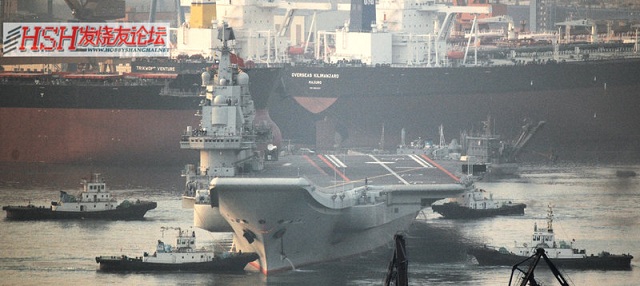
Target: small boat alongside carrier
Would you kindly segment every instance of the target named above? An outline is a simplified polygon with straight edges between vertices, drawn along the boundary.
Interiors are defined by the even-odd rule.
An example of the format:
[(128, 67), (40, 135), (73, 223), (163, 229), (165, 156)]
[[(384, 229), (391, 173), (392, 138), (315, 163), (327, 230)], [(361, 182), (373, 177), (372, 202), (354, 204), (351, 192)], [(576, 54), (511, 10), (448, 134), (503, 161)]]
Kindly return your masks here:
[(455, 199), (449, 199), (445, 203), (436, 202), (431, 207), (433, 211), (441, 214), (444, 218), (453, 219), (471, 219), (507, 215), (524, 215), (524, 210), (527, 204), (521, 203), (514, 203), (511, 201), (504, 201), (494, 200), (492, 194), (485, 191), (484, 189), (475, 188), (465, 192), (459, 197)]
[(92, 175), (92, 180), (83, 180), (83, 190), (78, 199), (64, 191), (60, 192), (60, 201), (52, 201), (50, 207), (32, 205), (31, 203), (25, 206), (3, 206), (3, 209), (6, 213), (6, 218), (12, 220), (46, 220), (69, 219), (124, 220), (132, 220), (143, 219), (146, 212), (157, 207), (157, 202), (137, 200), (133, 202), (126, 200), (119, 204), (107, 189), (105, 181), (98, 173)]
[[(258, 255), (254, 253), (247, 253), (227, 251), (222, 251), (214, 249), (196, 248), (196, 236), (194, 231), (183, 230), (180, 228), (176, 228), (178, 233), (175, 247), (158, 240), (156, 251), (152, 254), (145, 252), (142, 257), (129, 257), (125, 255), (119, 256), (99, 256), (94, 259), (99, 265), (99, 270), (107, 272), (130, 272), (153, 271), (172, 271), (195, 272), (226, 272), (243, 271), (247, 264), (252, 261), (258, 259)], [(164, 231), (169, 228), (163, 228)]]

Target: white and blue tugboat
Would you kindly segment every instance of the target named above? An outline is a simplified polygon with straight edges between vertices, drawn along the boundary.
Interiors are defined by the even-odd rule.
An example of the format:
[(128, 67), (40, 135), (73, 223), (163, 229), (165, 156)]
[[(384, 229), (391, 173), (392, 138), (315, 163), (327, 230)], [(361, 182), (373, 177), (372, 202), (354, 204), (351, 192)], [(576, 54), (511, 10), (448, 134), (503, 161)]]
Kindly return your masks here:
[(563, 269), (583, 269), (606, 270), (630, 270), (633, 256), (629, 254), (614, 254), (604, 251), (598, 254), (587, 254), (586, 250), (573, 248), (573, 242), (568, 243), (564, 241), (556, 241), (552, 223), (553, 221), (553, 212), (550, 206), (547, 218), (547, 228), (539, 228), (536, 223), (530, 242), (515, 247), (510, 251), (503, 247), (496, 249), (486, 246), (478, 247), (474, 247), (468, 250), (469, 254), (475, 257), (480, 265), (495, 266), (501, 265), (506, 266), (513, 266), (536, 254), (539, 249), (543, 249), (546, 255), (556, 267)]
[(524, 210), (527, 204), (521, 203), (513, 203), (512, 201), (494, 200), (493, 195), (487, 192), (484, 189), (475, 188), (465, 192), (459, 197), (454, 199), (447, 199), (447, 201), (434, 203), (431, 207), (433, 211), (441, 214), (444, 218), (453, 219), (473, 219), (505, 215), (524, 215)]
[(125, 200), (118, 204), (117, 200), (113, 198), (107, 188), (104, 179), (97, 173), (93, 175), (91, 180), (83, 180), (83, 191), (78, 198), (63, 191), (60, 192), (60, 201), (52, 201), (50, 207), (32, 205), (31, 203), (25, 206), (3, 206), (3, 209), (6, 213), (6, 218), (12, 220), (49, 220), (72, 219), (116, 220), (136, 220), (143, 219), (146, 212), (157, 207), (157, 202), (139, 200), (133, 201)]
[(227, 251), (222, 251), (214, 249), (196, 248), (196, 237), (195, 232), (176, 228), (178, 232), (175, 247), (160, 240), (158, 240), (155, 252), (152, 254), (145, 252), (142, 257), (129, 257), (125, 255), (117, 256), (99, 256), (94, 259), (99, 265), (99, 270), (107, 272), (131, 272), (164, 271), (203, 272), (226, 272), (243, 271), (245, 267), (248, 263), (257, 259), (258, 255), (254, 253), (247, 253)]

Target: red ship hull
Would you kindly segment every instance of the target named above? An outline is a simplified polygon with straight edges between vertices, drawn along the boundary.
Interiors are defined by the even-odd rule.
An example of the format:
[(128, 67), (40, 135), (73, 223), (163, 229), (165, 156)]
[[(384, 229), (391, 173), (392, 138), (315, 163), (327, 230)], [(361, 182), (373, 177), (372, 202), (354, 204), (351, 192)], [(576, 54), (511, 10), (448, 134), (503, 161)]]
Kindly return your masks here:
[[(187, 126), (198, 127), (200, 118), (194, 115), (202, 98), (198, 95), (200, 73), (182, 74), (175, 80), (176, 74), (140, 74), (122, 76), (102, 74), (72, 74), (58, 75), (35, 73), (1, 73), (0, 81), (0, 162), (93, 163), (148, 165), (146, 164), (183, 165), (197, 160), (199, 154), (181, 150), (179, 140)], [(280, 143), (279, 131), (266, 111), (267, 100), (279, 75), (279, 68), (264, 68), (250, 73), (252, 94), (257, 109), (256, 120), (265, 121), (274, 127), (274, 142)], [(165, 86), (179, 91), (184, 95), (166, 95), (161, 92)]]
[(173, 164), (179, 162), (191, 162), (196, 154), (181, 151), (178, 141), (183, 130), (188, 126), (197, 126), (198, 118), (194, 116), (194, 110), (151, 110), (81, 109), (42, 108), (2, 108), (0, 114), (0, 161), (9, 162), (37, 162), (60, 163), (93, 162), (126, 163), (133, 164), (140, 163)]

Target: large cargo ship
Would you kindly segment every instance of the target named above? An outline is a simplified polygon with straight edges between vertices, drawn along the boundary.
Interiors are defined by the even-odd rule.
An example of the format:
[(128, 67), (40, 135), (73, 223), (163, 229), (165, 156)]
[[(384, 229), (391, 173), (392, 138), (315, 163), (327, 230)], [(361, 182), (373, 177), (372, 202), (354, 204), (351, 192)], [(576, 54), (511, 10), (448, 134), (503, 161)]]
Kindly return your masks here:
[(0, 93), (0, 134), (2, 134), (0, 160), (7, 162), (114, 162), (122, 161), (133, 163), (140, 160), (148, 163), (153, 157), (159, 161), (167, 161), (179, 159), (182, 155), (168, 150), (177, 149), (167, 139), (180, 135), (174, 129), (185, 123), (185, 119), (190, 119), (200, 100), (196, 95), (189, 97), (161, 96), (160, 92), (164, 85), (164, 80), (146, 79), (135, 80), (106, 74), (60, 75), (29, 73), (5, 73), (0, 75), (2, 86)]
[[(92, 163), (125, 164), (171, 164), (180, 165), (195, 160), (195, 155), (181, 150), (175, 139), (181, 136), (180, 129), (186, 126), (198, 127), (198, 121), (194, 116), (202, 100), (202, 74), (216, 68), (215, 55), (211, 53), (218, 28), (209, 21), (202, 30), (191, 24), (195, 34), (180, 34), (180, 46), (173, 51), (175, 55), (171, 58), (149, 58), (119, 59), (120, 65), (102, 63), (99, 69), (95, 63), (100, 59), (85, 59), (94, 64), (77, 64), (78, 59), (60, 58), (43, 58), (42, 63), (53, 63), (40, 68), (31, 68), (39, 60), (31, 59), (1, 58), (0, 91), (0, 162)], [(279, 69), (256, 64), (247, 69), (242, 64), (242, 60), (234, 55), (232, 59), (252, 77), (256, 120), (271, 122), (266, 107), (271, 88), (279, 78)], [(199, 47), (195, 54), (186, 54), (190, 46), (181, 47), (185, 42)], [(195, 6), (215, 6), (215, 2), (198, 2)], [(192, 14), (192, 21), (202, 20), (205, 15), (196, 16), (195, 9)], [(198, 36), (198, 32), (204, 32), (208, 37)], [(32, 63), (25, 66), (17, 63)], [(111, 67), (109, 73), (105, 67)], [(191, 35), (191, 41), (186, 40)]]
[[(198, 127), (198, 121), (194, 116), (202, 99), (199, 95), (200, 89), (200, 73), (179, 75), (168, 73), (132, 73), (128, 75), (96, 74), (70, 74), (18, 73), (0, 73), (0, 134), (2, 138), (0, 142), (0, 162), (15, 162), (79, 163), (83, 162), (141, 164), (184, 164), (195, 159), (194, 154), (180, 151), (180, 146), (174, 141), (181, 136), (180, 129), (186, 126)], [(278, 71), (272, 72), (248, 73), (255, 76), (256, 87), (267, 88), (277, 81)], [(256, 120), (270, 120), (265, 109), (266, 99), (256, 98), (255, 102), (264, 104), (256, 112)], [(172, 87), (172, 93), (166, 93), (168, 84), (176, 84), (177, 80), (186, 82)]]
[[(546, 126), (529, 146), (544, 158), (609, 161), (638, 160), (640, 156), (633, 147), (640, 142), (640, 116), (637, 111), (640, 101), (636, 91), (639, 87), (640, 61), (636, 53), (636, 44), (619, 39), (614, 43), (597, 42), (597, 33), (582, 37), (592, 43), (578, 43), (565, 33), (553, 36), (548, 44), (517, 48), (522, 41), (513, 40), (489, 47), (479, 46), (472, 29), (464, 45), (454, 52), (446, 42), (455, 13), (462, 13), (471, 7), (446, 6), (432, 1), (402, 1), (404, 5), (394, 6), (391, 1), (382, 0), (360, 10), (375, 9), (376, 18), (354, 21), (353, 12), (350, 24), (334, 31), (318, 32), (318, 43), (323, 44), (316, 60), (284, 66), (282, 76), (284, 95), (271, 97), (270, 113), (283, 132), (284, 137), (317, 144), (317, 148), (365, 146), (392, 149), (399, 144), (397, 134), (388, 133), (406, 128), (408, 138), (436, 135), (441, 124), (450, 132), (448, 139), (457, 138), (460, 132), (481, 129), (473, 124), (488, 116), (495, 119), (495, 132), (512, 138), (519, 133), (523, 120), (546, 121)], [(562, 25), (596, 25), (591, 20), (569, 21)], [(499, 18), (484, 18), (487, 23)], [(284, 119), (295, 116), (295, 121)], [(360, 27), (353, 23), (366, 23)]]
[[(198, 127), (198, 121), (193, 115), (198, 111), (202, 98), (202, 75), (205, 70), (217, 68), (212, 52), (218, 27), (211, 22), (216, 18), (215, 1), (199, 1), (192, 5), (191, 24), (185, 24), (184, 29), (180, 29), (180, 44), (175, 50), (173, 59), (151, 58), (121, 59), (126, 72), (118, 71), (113, 67), (109, 73), (97, 68), (86, 71), (76, 68), (68, 68), (56, 73), (51, 67), (76, 66), (77, 60), (42, 58), (42, 62), (50, 63), (46, 69), (27, 69), (16, 63), (26, 62), (34, 64), (39, 62), (35, 59), (0, 58), (3, 71), (0, 75), (0, 162), (95, 163), (120, 164), (162, 164), (183, 165), (196, 159), (195, 154), (181, 151), (175, 140), (181, 136), (180, 130), (185, 126)], [(270, 92), (279, 78), (279, 68), (272, 68), (258, 63), (243, 69), (251, 78), (256, 120), (271, 122), (266, 106)], [(191, 53), (182, 53), (194, 46), (198, 49)], [(94, 64), (100, 59), (87, 59)], [(237, 49), (242, 51), (242, 46), (238, 44)]]
[[(115, 87), (102, 79), (90, 84), (79, 83), (68, 86), (49, 86), (48, 82), (12, 84), (15, 79), (3, 79), (1, 83), (0, 162), (85, 162), (169, 163), (179, 165), (197, 159), (191, 152), (181, 152), (174, 142), (183, 126), (198, 126), (193, 116), (201, 99), (193, 95), (199, 92), (202, 69), (212, 65), (216, 22), (224, 18), (236, 31), (235, 49), (253, 68), (244, 70), (251, 79), (250, 87), (259, 120), (274, 121), (287, 139), (323, 149), (346, 147), (370, 147), (392, 149), (399, 144), (397, 130), (406, 129), (408, 138), (429, 137), (442, 123), (450, 140), (463, 130), (479, 129), (472, 125), (489, 116), (495, 119), (495, 132), (512, 139), (519, 133), (523, 120), (546, 121), (548, 125), (528, 147), (547, 158), (615, 160), (636, 160), (639, 156), (632, 147), (640, 141), (637, 108), (640, 104), (635, 92), (640, 67), (632, 44), (595, 42), (591, 44), (560, 43), (546, 46), (479, 49), (476, 63), (471, 38), (455, 41), (459, 49), (451, 52), (450, 29), (456, 18), (468, 27), (479, 23), (468, 16), (476, 14), (486, 22), (507, 9), (485, 4), (459, 6), (432, 0), (418, 1), (378, 1), (375, 5), (351, 14), (350, 26), (331, 31), (315, 31), (315, 60), (310, 60), (304, 52), (313, 48), (286, 49), (289, 42), (282, 34), (301, 34), (294, 10), (343, 10), (347, 6), (306, 3), (281, 3), (253, 0), (241, 3), (200, 1), (192, 5), (190, 22), (177, 29), (177, 53), (202, 56), (208, 60), (197, 62), (136, 60), (130, 64), (132, 74), (172, 74), (176, 78), (142, 86)], [(277, 21), (289, 24), (278, 29), (273, 15), (287, 10)], [(171, 97), (160, 91), (167, 85), (177, 91)], [(375, 26), (371, 27), (371, 15), (375, 15)], [(292, 61), (282, 67), (282, 61)]]
[[(288, 98), (273, 97), (274, 103), (270, 105), (270, 113), (286, 136), (299, 136), (300, 140), (313, 141), (317, 136), (307, 127), (319, 122), (316, 132), (328, 125), (328, 134), (341, 139), (337, 142), (345, 146), (362, 146), (386, 137), (384, 148), (391, 148), (399, 143), (397, 134), (381, 134), (382, 127), (392, 131), (406, 128), (408, 134), (415, 137), (436, 134), (440, 123), (453, 133), (449, 135), (456, 139), (461, 131), (482, 128), (471, 124), (489, 115), (496, 120), (497, 133), (513, 136), (519, 133), (523, 120), (546, 121), (546, 125), (529, 147), (541, 151), (554, 151), (559, 157), (577, 159), (581, 156), (603, 159), (639, 158), (639, 154), (629, 153), (640, 139), (638, 130), (640, 99), (637, 95), (640, 59), (619, 59), (582, 62), (535, 64), (514, 66), (430, 68), (358, 67), (327, 66), (323, 67), (291, 66), (285, 68), (283, 76)], [(296, 121), (284, 121), (287, 116), (297, 117)]]

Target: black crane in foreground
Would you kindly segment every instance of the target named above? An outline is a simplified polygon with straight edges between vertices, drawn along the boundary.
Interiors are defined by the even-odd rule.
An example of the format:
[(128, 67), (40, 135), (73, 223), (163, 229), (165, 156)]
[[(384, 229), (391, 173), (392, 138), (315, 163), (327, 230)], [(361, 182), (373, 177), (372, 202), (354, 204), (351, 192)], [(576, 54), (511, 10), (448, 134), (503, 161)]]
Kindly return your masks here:
[(396, 286), (408, 286), (408, 262), (406, 254), (406, 249), (404, 237), (398, 233), (394, 237), (395, 244), (395, 248), (393, 256), (391, 261), (388, 267), (387, 275), (385, 279), (384, 285), (387, 286), (393, 285)]
[[(513, 266), (511, 276), (509, 281), (509, 285), (512, 285), (512, 282), (515, 271), (517, 270), (526, 275), (522, 279), (520, 286), (526, 286), (528, 282), (530, 286), (535, 286), (541, 285), (534, 279), (534, 271), (538, 264), (541, 258), (543, 258), (559, 283), (564, 286), (568, 286), (569, 285), (558, 269), (547, 256), (543, 248), (537, 248), (535, 254), (528, 258), (520, 262)], [(526, 272), (518, 267), (525, 263), (530, 261), (533, 260), (529, 265), (529, 268)]]

